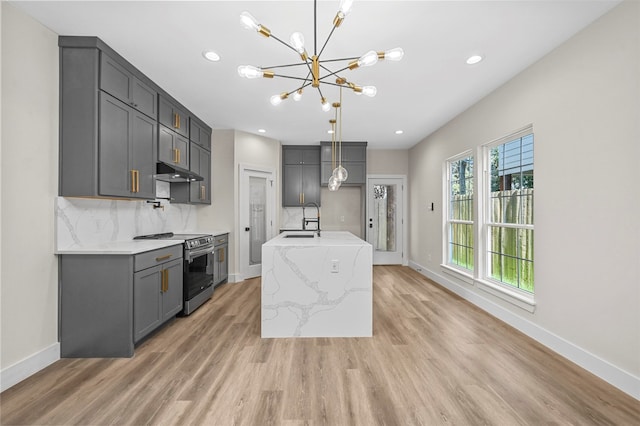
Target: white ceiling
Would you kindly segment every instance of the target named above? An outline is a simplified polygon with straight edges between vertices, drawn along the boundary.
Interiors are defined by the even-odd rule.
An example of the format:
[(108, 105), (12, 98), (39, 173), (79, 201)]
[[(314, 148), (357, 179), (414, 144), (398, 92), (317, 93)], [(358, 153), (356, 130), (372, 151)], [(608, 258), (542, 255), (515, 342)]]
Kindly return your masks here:
[[(406, 53), (401, 62), (382, 61), (374, 66), (341, 73), (348, 79), (362, 85), (375, 85), (379, 91), (376, 97), (355, 96), (350, 90), (343, 93), (343, 140), (366, 140), (371, 148), (409, 148), (549, 52), (610, 9), (620, 1), (577, 0), (557, 1), (476, 1), (355, 1), (352, 11), (333, 35), (321, 58), (327, 59), (359, 56), (369, 50), (385, 50), (400, 46)], [(237, 66), (245, 64), (265, 66), (300, 62), (296, 54), (273, 39), (267, 39), (241, 27), (238, 14), (247, 9), (278, 38), (288, 41), (291, 32), (300, 31), (305, 35), (307, 50), (313, 52), (313, 0), (300, 1), (44, 1), (17, 1), (13, 3), (58, 34), (98, 36), (215, 129), (236, 129), (256, 134), (259, 128), (267, 129), (265, 135), (288, 144), (311, 144), (330, 139), (328, 119), (334, 114), (321, 112), (318, 93), (309, 87), (299, 103), (289, 98), (275, 108), (268, 102), (271, 95), (296, 89), (297, 81), (279, 78), (248, 80), (237, 76)], [(319, 1), (317, 7), (318, 51), (329, 33), (339, 1)], [(204, 61), (202, 51), (213, 48), (222, 58), (216, 63)], [(322, 85), (322, 90), (331, 103), (338, 100), (338, 88)], [(486, 56), (480, 64), (470, 66), (465, 63), (466, 58), (475, 52)], [(399, 129), (405, 131), (401, 136), (394, 133)]]

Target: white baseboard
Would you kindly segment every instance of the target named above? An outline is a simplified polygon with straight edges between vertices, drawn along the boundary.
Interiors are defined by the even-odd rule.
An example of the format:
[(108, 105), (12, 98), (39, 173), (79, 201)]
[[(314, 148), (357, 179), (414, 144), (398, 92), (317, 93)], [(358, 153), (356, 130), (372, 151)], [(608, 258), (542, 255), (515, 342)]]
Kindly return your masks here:
[(60, 345), (58, 342), (0, 371), (0, 393), (50, 365), (60, 359)]
[(231, 274), (231, 272), (228, 276), (228, 282), (231, 283), (236, 283), (244, 280), (242, 277), (242, 275), (238, 273), (239, 274)]
[(409, 266), (426, 277), (458, 295), (552, 350), (633, 397), (640, 400), (640, 378), (623, 370), (559, 336), (522, 317), (517, 315), (464, 286), (455, 282), (446, 276), (430, 270), (410, 260)]

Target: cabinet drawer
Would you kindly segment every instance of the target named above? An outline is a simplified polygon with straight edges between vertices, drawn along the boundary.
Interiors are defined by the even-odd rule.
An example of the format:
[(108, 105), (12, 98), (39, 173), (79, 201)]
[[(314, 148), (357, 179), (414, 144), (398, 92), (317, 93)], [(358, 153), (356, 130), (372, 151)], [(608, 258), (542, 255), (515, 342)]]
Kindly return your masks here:
[(215, 236), (214, 245), (218, 246), (219, 245), (228, 244), (228, 234), (221, 234), (223, 235), (219, 235)]
[(182, 258), (183, 248), (181, 244), (172, 246), (135, 255), (134, 260), (134, 271), (139, 271), (176, 259)]

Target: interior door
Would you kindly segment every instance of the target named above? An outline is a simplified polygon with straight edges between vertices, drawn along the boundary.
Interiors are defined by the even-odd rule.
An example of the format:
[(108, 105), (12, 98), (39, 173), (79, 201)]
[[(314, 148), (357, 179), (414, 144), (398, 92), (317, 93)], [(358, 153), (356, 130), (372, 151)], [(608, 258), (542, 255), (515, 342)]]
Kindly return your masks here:
[(274, 226), (275, 206), (274, 172), (267, 170), (259, 170), (245, 166), (241, 166), (240, 177), (241, 181), (240, 198), (240, 227), (239, 231), (240, 239), (240, 267), (243, 280), (261, 275), (261, 259), (262, 244), (275, 236)]
[(373, 245), (373, 264), (403, 264), (404, 240), (404, 177), (396, 178), (367, 178), (367, 241)]

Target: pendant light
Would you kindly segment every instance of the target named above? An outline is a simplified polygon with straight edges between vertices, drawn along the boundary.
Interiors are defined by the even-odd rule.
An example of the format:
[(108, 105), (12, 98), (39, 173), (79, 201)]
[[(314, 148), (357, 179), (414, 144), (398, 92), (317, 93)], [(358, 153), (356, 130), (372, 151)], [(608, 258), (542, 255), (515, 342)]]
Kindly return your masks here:
[[(337, 107), (336, 109), (336, 118), (331, 120), (330, 121), (332, 132), (331, 130), (332, 138), (331, 152), (332, 156), (332, 170), (335, 170), (336, 164), (336, 141), (335, 139), (337, 115)], [(328, 181), (328, 187), (329, 191), (337, 191), (341, 184), (336, 178), (333, 173)]]
[(339, 163), (338, 167), (335, 167), (333, 171), (332, 176), (341, 184), (348, 179), (348, 171), (342, 165), (342, 109), (342, 86), (340, 86), (340, 101), (337, 105), (336, 110), (337, 112), (339, 108), (339, 119), (338, 123), (339, 131)]

